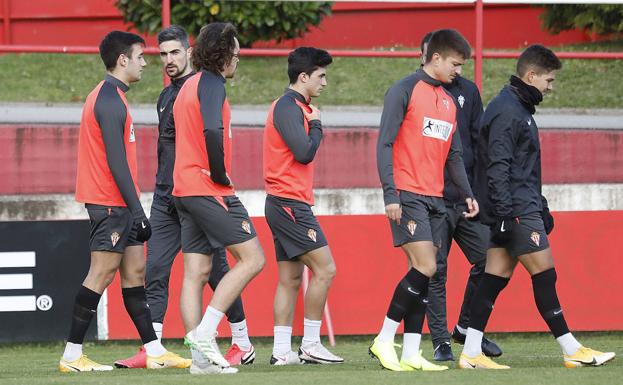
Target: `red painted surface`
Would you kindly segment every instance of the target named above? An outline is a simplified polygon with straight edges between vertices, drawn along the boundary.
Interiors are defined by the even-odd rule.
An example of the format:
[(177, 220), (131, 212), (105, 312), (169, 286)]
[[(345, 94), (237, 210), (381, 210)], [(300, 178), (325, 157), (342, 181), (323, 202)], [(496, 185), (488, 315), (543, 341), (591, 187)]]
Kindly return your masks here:
[[(620, 265), (621, 254), (610, 249), (611, 240), (617, 236), (623, 219), (623, 211), (575, 212), (555, 213), (556, 227), (550, 239), (558, 275), (558, 294), (571, 330), (623, 330), (623, 285), (618, 269), (612, 267)], [(330, 309), (336, 334), (372, 334), (378, 332), (396, 283), (406, 271), (406, 260), (401, 251), (392, 247), (387, 220), (381, 216), (332, 216), (319, 218), (327, 237), (337, 264), (337, 275), (329, 295)], [(277, 270), (270, 233), (264, 218), (255, 218), (254, 222), (267, 259), (266, 267), (243, 293), (243, 301), (251, 336), (271, 336), (273, 327), (272, 304), (277, 277)], [(522, 267), (518, 267), (514, 277), (497, 301), (487, 331), (546, 331), (547, 327), (540, 317), (534, 303), (530, 278)], [(447, 292), (449, 328), (456, 322), (469, 269), (468, 264), (456, 246), (452, 250), (449, 261)], [(108, 289), (109, 335), (111, 339), (139, 338), (123, 306), (117, 277)], [(165, 337), (181, 337), (184, 333), (179, 313), (179, 297), (183, 267), (182, 258), (178, 257), (175, 262), (170, 285), (170, 297), (164, 332)], [(294, 334), (302, 334), (302, 299), (299, 295), (294, 324)], [(221, 336), (229, 336), (229, 328), (225, 320), (218, 331)], [(206, 289), (204, 307), (211, 297), (211, 291)], [(324, 325), (321, 332), (327, 333)]]
[[(48, 125), (0, 125), (0, 190), (0, 194), (72, 193), (75, 188), (77, 141), (77, 126), (69, 125), (58, 126)], [(544, 182), (548, 184), (567, 183), (623, 183), (623, 131), (577, 130), (541, 130)], [(316, 161), (315, 188), (380, 187), (376, 167), (376, 150), (377, 130), (366, 128), (350, 128), (346, 129), (327, 129)], [(263, 189), (261, 152), (262, 129), (248, 127), (234, 128), (234, 152), (232, 176), (237, 189)], [(137, 131), (139, 175), (139, 184), (142, 191), (153, 191), (156, 169), (157, 132), (155, 127), (140, 127)]]
[[(475, 36), (475, 12), (473, 4), (379, 3), (335, 3), (333, 7), (333, 15), (324, 19), (322, 23), (302, 38), (286, 41), (280, 44), (264, 43), (256, 45), (264, 47), (293, 47), (299, 45), (314, 45), (326, 48), (365, 48), (399, 46), (418, 47), (422, 36), (428, 31), (440, 28), (457, 28), (473, 43)], [(9, 5), (0, 9), (0, 20), (4, 26), (0, 29), (0, 42), (6, 44), (51, 45), (80, 45), (97, 46), (104, 34), (113, 29), (124, 30), (130, 29), (124, 23), (120, 12), (115, 8), (113, 0), (72, 0), (57, 2), (42, 0), (19, 1), (15, 0), (2, 0)], [(484, 48), (516, 48), (532, 43), (538, 42), (549, 45), (556, 45), (590, 41), (590, 37), (582, 31), (565, 32), (554, 36), (541, 31), (539, 16), (542, 9), (528, 5), (510, 5), (486, 4), (484, 8)], [(147, 38), (148, 45), (156, 45), (154, 36)], [(5, 7), (9, 9), (8, 24)]]

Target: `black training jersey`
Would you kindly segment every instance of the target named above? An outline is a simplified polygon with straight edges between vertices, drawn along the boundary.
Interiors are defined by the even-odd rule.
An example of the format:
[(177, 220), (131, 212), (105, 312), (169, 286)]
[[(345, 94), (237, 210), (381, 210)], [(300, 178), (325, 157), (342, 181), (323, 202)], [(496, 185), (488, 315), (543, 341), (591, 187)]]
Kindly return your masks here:
[(478, 143), (475, 171), (475, 192), (481, 207), (481, 219), (484, 223), (491, 224), (495, 222), (495, 217), (516, 217), (541, 211), (546, 203), (542, 197), (541, 158), (539, 134), (537, 126), (530, 111), (521, 103), (516, 92), (511, 86), (507, 85), (501, 91), (490, 103), (484, 113), (481, 123), (481, 133)]
[(162, 90), (157, 103), (157, 110), (159, 122), (158, 128), (159, 132), (157, 153), (158, 159), (158, 167), (156, 177), (156, 184), (153, 199), (154, 203), (158, 203), (173, 208), (174, 204), (172, 196), (173, 184), (173, 171), (175, 160), (175, 123), (173, 113), (173, 105), (182, 86), (186, 80), (195, 73), (192, 73), (178, 79), (172, 79), (171, 84)]
[[(443, 85), (446, 90), (454, 97), (457, 105), (457, 119), (458, 133), (460, 134), (462, 147), (462, 158), (470, 186), (474, 186), (474, 170), (475, 152), (480, 130), (480, 122), (483, 112), (483, 106), (480, 93), (475, 83), (458, 75), (452, 83)], [(444, 172), (444, 200), (448, 203), (452, 204), (459, 203), (464, 203), (458, 187), (452, 180), (447, 169)]]

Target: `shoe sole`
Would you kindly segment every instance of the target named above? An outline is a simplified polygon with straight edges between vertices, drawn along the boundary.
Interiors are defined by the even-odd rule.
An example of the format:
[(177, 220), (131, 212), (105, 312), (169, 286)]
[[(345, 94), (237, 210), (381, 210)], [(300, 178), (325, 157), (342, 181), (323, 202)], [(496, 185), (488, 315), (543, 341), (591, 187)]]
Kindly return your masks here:
[(617, 356), (615, 355), (611, 356), (613, 357), (608, 358), (601, 362), (597, 361), (596, 357), (592, 362), (588, 363), (586, 363), (578, 361), (564, 361), (564, 367), (572, 369), (572, 368), (585, 367), (594, 367), (601, 366), (608, 362), (612, 361)]
[(371, 349), (371, 347), (369, 347), (368, 350), (369, 355), (378, 362), (382, 369), (393, 371), (405, 371), (401, 366), (399, 370), (389, 368), (384, 366), (379, 358)]
[(240, 364), (243, 365), (248, 365), (253, 364), (256, 357), (256, 354), (254, 350), (251, 355), (249, 357), (245, 358), (243, 357), (241, 360)]
[(339, 364), (344, 362), (344, 360), (343, 359), (339, 360), (331, 360), (323, 359), (319, 357), (316, 357), (309, 355), (300, 349), (299, 349), (298, 353), (299, 359), (303, 362), (310, 364)]

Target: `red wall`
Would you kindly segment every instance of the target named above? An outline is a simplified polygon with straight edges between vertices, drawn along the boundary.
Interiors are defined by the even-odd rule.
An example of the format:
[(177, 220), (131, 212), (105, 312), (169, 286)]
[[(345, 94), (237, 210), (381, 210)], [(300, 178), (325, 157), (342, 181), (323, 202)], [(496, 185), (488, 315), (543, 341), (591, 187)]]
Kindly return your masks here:
[[(0, 194), (72, 193), (75, 189), (75, 185), (78, 127), (74, 125), (0, 125)], [(544, 183), (623, 183), (623, 131), (591, 130), (544, 130), (540, 132), (543, 155), (543, 173)], [(327, 129), (316, 161), (315, 186), (321, 188), (380, 187), (376, 167), (376, 143), (378, 130), (366, 128), (350, 128), (346, 129)], [(262, 130), (257, 128), (239, 127), (233, 129), (235, 145), (232, 176), (238, 189), (262, 189)], [(156, 169), (157, 131), (156, 127), (140, 127), (137, 131), (139, 174), (139, 185), (143, 191), (153, 191)]]
[[(262, 47), (270, 46), (291, 47), (299, 45), (314, 45), (326, 48), (357, 48), (364, 49), (395, 46), (418, 47), (422, 36), (428, 31), (440, 28), (455, 28), (462, 32), (473, 44), (475, 36), (475, 19), (474, 6), (470, 4), (376, 3), (340, 2), (333, 5), (333, 15), (324, 19), (320, 25), (302, 38), (290, 40), (278, 45), (271, 43), (257, 44)], [(2, 0), (9, 3), (10, 26), (8, 36), (4, 31), (4, 24), (0, 30), (0, 41), (4, 44), (61, 45), (83, 45), (96, 46), (107, 32), (114, 29), (124, 30), (128, 29), (112, 0), (73, 0), (59, 1), (37, 0)], [(484, 48), (516, 48), (535, 42), (552, 45), (589, 41), (589, 36), (581, 31), (566, 32), (553, 36), (541, 31), (538, 16), (542, 9), (527, 5), (512, 5), (486, 4), (484, 10)], [(4, 23), (4, 8), (0, 6), (0, 24)], [(149, 45), (155, 45), (155, 38), (146, 39)]]
[[(623, 282), (620, 278), (621, 252), (611, 248), (612, 240), (617, 237), (623, 220), (623, 211), (602, 212), (573, 212), (555, 213), (556, 227), (550, 238), (558, 275), (558, 294), (571, 330), (623, 330)], [(401, 251), (392, 247), (389, 228), (385, 217), (378, 216), (331, 216), (318, 218), (327, 237), (337, 264), (337, 275), (329, 295), (329, 303), (335, 334), (370, 334), (378, 332), (396, 283), (406, 271), (406, 260)], [(264, 218), (255, 218), (254, 222), (267, 259), (266, 267), (242, 294), (251, 336), (271, 336), (273, 327), (272, 304), (277, 278), (277, 270), (270, 233)], [(510, 284), (500, 296), (488, 326), (488, 331), (546, 331), (547, 327), (540, 317), (534, 303), (529, 275), (519, 266)], [(455, 245), (449, 258), (447, 293), (449, 328), (456, 323), (469, 266)], [(117, 278), (109, 288), (108, 297), (109, 338), (114, 339), (139, 338), (124, 308)], [(175, 262), (170, 287), (170, 298), (164, 331), (164, 337), (181, 337), (184, 333), (179, 313), (179, 297), (183, 267), (182, 257), (178, 257)], [(302, 299), (299, 295), (294, 324), (294, 334), (302, 335)], [(225, 320), (218, 331), (221, 336), (229, 336), (229, 328)], [(208, 287), (204, 301), (204, 307), (208, 303), (211, 293)]]

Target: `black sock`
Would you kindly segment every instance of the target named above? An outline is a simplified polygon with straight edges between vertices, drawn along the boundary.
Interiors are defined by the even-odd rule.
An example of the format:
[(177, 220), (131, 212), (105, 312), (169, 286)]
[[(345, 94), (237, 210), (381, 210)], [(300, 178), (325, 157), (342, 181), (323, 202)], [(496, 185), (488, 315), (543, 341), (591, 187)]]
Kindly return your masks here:
[(407, 313), (410, 312), (416, 302), (421, 300), (422, 293), (428, 289), (429, 278), (414, 268), (411, 268), (408, 272), (398, 284), (395, 290), (387, 312), (387, 317), (397, 322), (401, 322)]
[(413, 304), (410, 310), (405, 314), (404, 321), (404, 333), (416, 333), (421, 334), (426, 313), (428, 302), (428, 284), (420, 289), (422, 289), (417, 299)]
[(68, 341), (75, 344), (82, 344), (88, 328), (93, 317), (96, 313), (97, 308), (101, 295), (83, 286), (82, 285), (76, 296), (72, 317), (72, 321)]
[(469, 327), (484, 332), (486, 325), (487, 324), (495, 302), (499, 294), (506, 286), (510, 279), (494, 275), (488, 273), (484, 273), (480, 283), (472, 300), (472, 303), (470, 311), (470, 320)]
[(139, 333), (141, 339), (144, 344), (156, 340), (157, 338), (153, 328), (150, 311), (146, 299), (145, 287), (141, 286), (129, 288), (122, 288), (122, 294), (125, 307)]
[(557, 279), (556, 269), (552, 268), (532, 276), (532, 281), (534, 296), (537, 308), (553, 334), (555, 339), (569, 332), (557, 295), (555, 284)]

